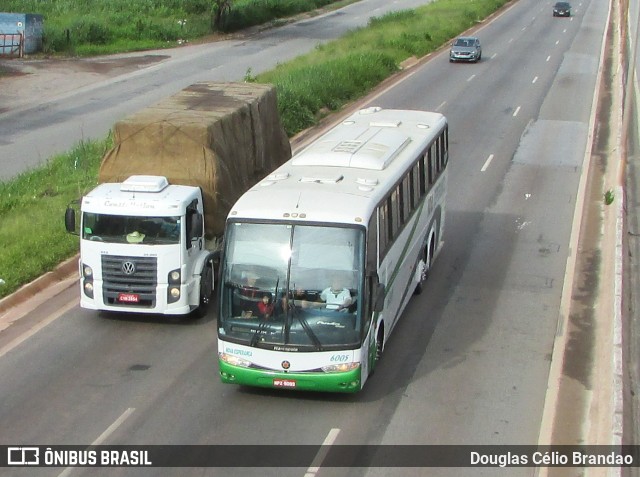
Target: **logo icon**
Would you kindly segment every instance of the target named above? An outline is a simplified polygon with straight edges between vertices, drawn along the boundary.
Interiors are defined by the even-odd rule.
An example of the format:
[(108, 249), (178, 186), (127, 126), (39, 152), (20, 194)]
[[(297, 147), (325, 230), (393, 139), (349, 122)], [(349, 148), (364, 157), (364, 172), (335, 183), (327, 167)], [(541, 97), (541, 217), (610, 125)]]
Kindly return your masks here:
[(124, 263), (123, 261), (121, 268), (124, 274), (129, 275), (133, 275), (136, 271), (136, 267), (134, 262), (130, 261), (125, 261)]
[(282, 368), (286, 370), (288, 370), (290, 367), (290, 362), (288, 361), (283, 361), (281, 364)]
[(12, 465), (22, 466), (26, 465), (39, 465), (39, 447), (8, 447), (7, 465)]

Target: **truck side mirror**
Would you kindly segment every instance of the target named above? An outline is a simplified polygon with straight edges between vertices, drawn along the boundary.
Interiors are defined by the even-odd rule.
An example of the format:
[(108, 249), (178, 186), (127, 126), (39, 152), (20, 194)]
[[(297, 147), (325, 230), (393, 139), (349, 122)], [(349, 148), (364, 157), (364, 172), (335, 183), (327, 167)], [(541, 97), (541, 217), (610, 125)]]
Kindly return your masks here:
[(76, 229), (76, 219), (75, 221), (76, 210), (70, 206), (65, 210), (65, 227), (67, 232), (75, 235), (79, 235)]
[(202, 215), (198, 213), (193, 213), (190, 217), (192, 221), (191, 228), (192, 234), (190, 238), (193, 240), (194, 238), (198, 238), (202, 237), (203, 233), (203, 219)]

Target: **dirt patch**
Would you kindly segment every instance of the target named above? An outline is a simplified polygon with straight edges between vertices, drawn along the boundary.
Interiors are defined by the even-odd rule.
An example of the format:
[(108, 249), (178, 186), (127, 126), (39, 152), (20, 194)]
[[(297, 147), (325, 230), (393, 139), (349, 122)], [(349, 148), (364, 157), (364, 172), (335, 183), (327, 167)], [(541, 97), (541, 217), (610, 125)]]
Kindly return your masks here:
[(154, 54), (146, 54), (142, 55), (122, 56), (110, 56), (84, 59), (80, 58), (66, 59), (20, 59), (0, 60), (0, 74), (11, 77), (27, 75), (44, 74), (49, 71), (63, 70), (69, 73), (96, 73), (108, 76), (114, 76), (148, 66), (170, 58), (170, 55)]
[(166, 60), (170, 58), (170, 54), (142, 54), (120, 55), (93, 58), (55, 59), (0, 59), (0, 113), (52, 98), (94, 83), (141, 69)]

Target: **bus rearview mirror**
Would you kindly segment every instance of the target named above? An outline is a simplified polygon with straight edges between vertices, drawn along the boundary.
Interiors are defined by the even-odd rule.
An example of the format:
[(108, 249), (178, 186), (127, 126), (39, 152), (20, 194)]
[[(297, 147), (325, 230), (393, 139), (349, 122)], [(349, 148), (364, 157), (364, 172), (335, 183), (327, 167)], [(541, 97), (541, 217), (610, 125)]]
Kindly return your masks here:
[(376, 312), (380, 312), (384, 309), (385, 289), (385, 285), (380, 283), (376, 287), (375, 293), (374, 310)]

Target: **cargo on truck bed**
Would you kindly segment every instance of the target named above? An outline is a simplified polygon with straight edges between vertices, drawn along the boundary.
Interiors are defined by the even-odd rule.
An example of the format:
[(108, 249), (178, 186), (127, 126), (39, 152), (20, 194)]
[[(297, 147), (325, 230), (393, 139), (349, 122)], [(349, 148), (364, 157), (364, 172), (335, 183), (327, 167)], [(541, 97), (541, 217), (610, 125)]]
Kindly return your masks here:
[(99, 182), (122, 182), (132, 175), (157, 175), (166, 177), (171, 184), (198, 186), (203, 190), (206, 215), (205, 227), (208, 238), (222, 234), (226, 217), (231, 207), (244, 192), (291, 157), (290, 142), (279, 120), (275, 88), (270, 85), (247, 83), (228, 83), (200, 82), (192, 85), (179, 92), (116, 123), (113, 131), (115, 145), (103, 158), (98, 177)]

